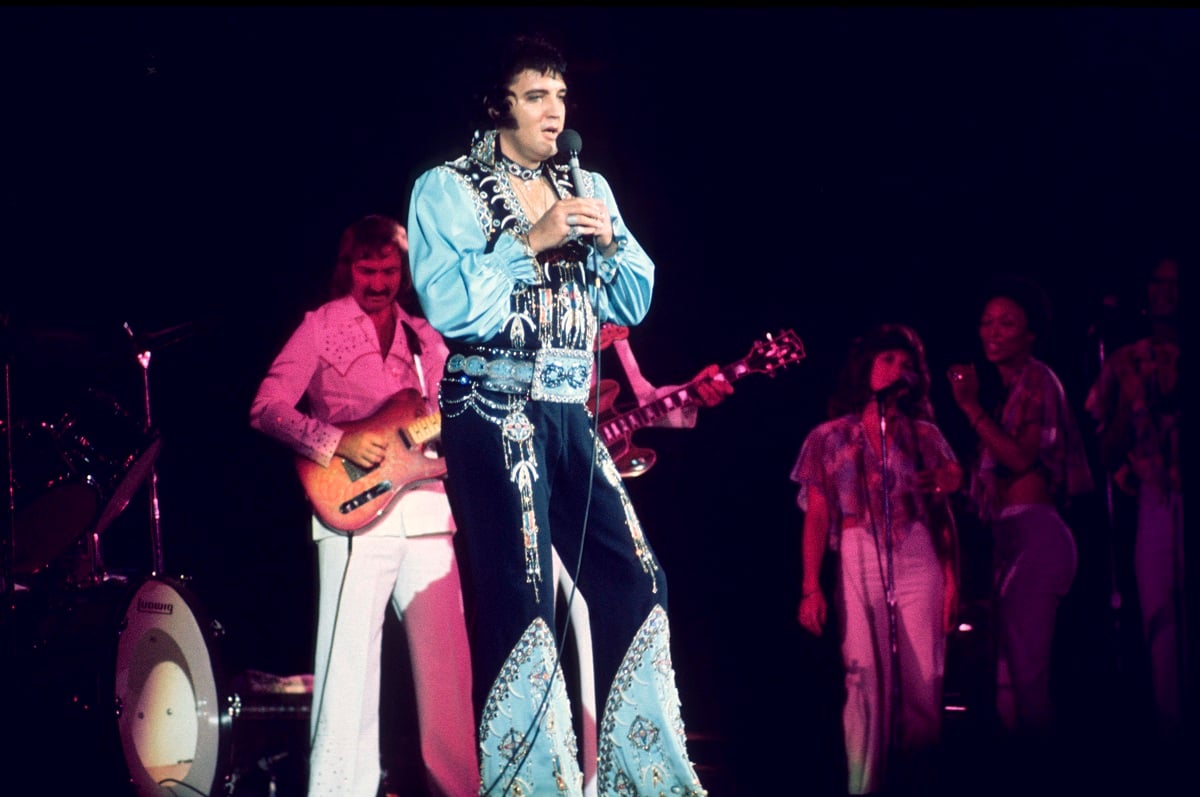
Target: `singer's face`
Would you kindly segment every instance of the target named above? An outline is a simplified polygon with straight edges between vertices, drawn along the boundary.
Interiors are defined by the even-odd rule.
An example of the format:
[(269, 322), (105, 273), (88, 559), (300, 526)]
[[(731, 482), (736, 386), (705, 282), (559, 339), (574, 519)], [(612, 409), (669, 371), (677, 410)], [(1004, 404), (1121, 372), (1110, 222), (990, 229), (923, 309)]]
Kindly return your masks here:
[(557, 137), (565, 125), (567, 87), (561, 76), (554, 74), (545, 74), (532, 70), (524, 70), (510, 86), (510, 106), (517, 128), (502, 128), (498, 131), (502, 153), (523, 166), (532, 168), (557, 154)]
[(1172, 260), (1163, 260), (1157, 265), (1152, 274), (1148, 287), (1147, 294), (1148, 298), (1147, 309), (1148, 315), (1153, 319), (1170, 318), (1176, 314), (1178, 302), (1178, 267), (1176, 262)]
[(389, 247), (387, 255), (379, 258), (369, 258), (356, 261), (351, 268), (351, 293), (363, 311), (370, 315), (388, 310), (398, 293), (403, 277), (403, 262), (401, 254), (393, 247)]
[(1012, 300), (1005, 297), (993, 297), (985, 306), (981, 317), (979, 331), (985, 357), (990, 362), (998, 365), (1019, 363), (1031, 353), (1035, 335), (1029, 330), (1026, 315), (1021, 306)]
[(870, 379), (870, 390), (879, 391), (895, 383), (905, 371), (912, 370), (913, 366), (911, 355), (902, 349), (884, 351), (877, 354), (873, 362)]

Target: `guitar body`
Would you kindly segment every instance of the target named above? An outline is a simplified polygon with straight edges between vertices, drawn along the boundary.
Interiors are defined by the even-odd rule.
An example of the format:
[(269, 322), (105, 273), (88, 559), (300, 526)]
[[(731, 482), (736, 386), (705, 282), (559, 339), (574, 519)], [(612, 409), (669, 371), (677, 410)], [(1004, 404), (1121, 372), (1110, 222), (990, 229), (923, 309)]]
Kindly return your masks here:
[[(606, 445), (622, 478), (631, 478), (642, 474), (654, 464), (657, 455), (652, 449), (633, 446), (631, 439), (627, 435), (614, 440)], [(616, 414), (612, 408), (620, 391), (620, 384), (614, 379), (601, 379), (593, 389), (590, 398), (590, 408), (593, 413), (598, 415), (601, 425)]]
[(626, 439), (608, 447), (621, 478), (631, 478), (641, 475), (647, 471), (655, 464), (656, 454), (652, 449), (641, 447), (633, 446), (630, 440)]
[(427, 444), (440, 434), (440, 415), (427, 413), (424, 400), (416, 389), (407, 389), (395, 395), (373, 415), (365, 419), (337, 425), (347, 432), (370, 430), (391, 436), (384, 460), (374, 468), (364, 469), (338, 455), (325, 467), (305, 457), (297, 456), (295, 462), (298, 475), (314, 511), (326, 526), (346, 534), (364, 530), (383, 515), (396, 496), (421, 484), (445, 478), (445, 458), (429, 456)]

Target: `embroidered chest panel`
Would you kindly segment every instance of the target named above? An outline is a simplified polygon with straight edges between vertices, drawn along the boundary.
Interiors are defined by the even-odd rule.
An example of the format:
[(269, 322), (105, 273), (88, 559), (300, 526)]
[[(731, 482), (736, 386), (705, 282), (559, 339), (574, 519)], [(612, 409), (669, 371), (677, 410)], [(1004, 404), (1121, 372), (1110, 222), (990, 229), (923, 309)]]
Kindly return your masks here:
[[(509, 316), (500, 334), (488, 345), (512, 348), (537, 348), (541, 347), (589, 349), (597, 328), (596, 316), (588, 294), (585, 268), (589, 249), (580, 241), (571, 241), (562, 246), (540, 253), (537, 258), (539, 277), (538, 283), (519, 285), (510, 298)], [(533, 224), (525, 214), (506, 174), (488, 167), (476, 159), (464, 157), (447, 165), (468, 188), (472, 197), (477, 220), (487, 239), (487, 251), (491, 251), (502, 234), (525, 236)], [(561, 198), (572, 195), (568, 171), (563, 167), (549, 166), (556, 195)]]

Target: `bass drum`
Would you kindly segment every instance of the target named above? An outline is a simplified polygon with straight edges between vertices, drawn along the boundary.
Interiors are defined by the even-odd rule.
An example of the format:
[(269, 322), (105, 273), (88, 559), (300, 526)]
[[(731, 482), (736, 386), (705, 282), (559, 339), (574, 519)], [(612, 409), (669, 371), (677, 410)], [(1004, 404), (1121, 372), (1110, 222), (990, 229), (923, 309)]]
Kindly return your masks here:
[(133, 789), (139, 797), (175, 797), (182, 795), (250, 794), (258, 779), (275, 776), (272, 770), (285, 760), (292, 767), (305, 759), (310, 695), (266, 695), (234, 690), (244, 679), (229, 680), (223, 666), (224, 627), (205, 613), (193, 594), (179, 581), (155, 576), (138, 586), (129, 600), (119, 626), (113, 682), (113, 701), (121, 747)]

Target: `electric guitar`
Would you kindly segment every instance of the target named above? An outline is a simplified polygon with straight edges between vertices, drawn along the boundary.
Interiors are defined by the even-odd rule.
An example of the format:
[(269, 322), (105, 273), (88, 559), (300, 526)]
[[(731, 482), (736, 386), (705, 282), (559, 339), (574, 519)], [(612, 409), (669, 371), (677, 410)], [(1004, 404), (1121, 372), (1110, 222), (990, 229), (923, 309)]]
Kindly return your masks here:
[(383, 462), (371, 468), (363, 468), (340, 456), (334, 456), (329, 465), (324, 467), (302, 455), (294, 458), (297, 473), (314, 511), (326, 526), (344, 533), (352, 533), (363, 529), (382, 516), (395, 497), (419, 485), (444, 478), (446, 469), (444, 457), (435, 456), (428, 444), (440, 437), (441, 413), (427, 413), (424, 400), (416, 389), (406, 389), (396, 394), (371, 417), (337, 426), (348, 432), (370, 430), (392, 435)]
[(614, 380), (602, 380), (595, 391), (592, 406), (599, 416), (599, 436), (610, 452), (621, 475), (628, 478), (643, 474), (653, 466), (656, 456), (652, 449), (634, 447), (630, 438), (633, 433), (675, 410), (699, 403), (698, 385), (721, 378), (731, 383), (753, 373), (763, 373), (773, 377), (777, 371), (805, 359), (806, 353), (802, 342), (791, 329), (755, 343), (747, 356), (724, 367), (711, 377), (686, 384), (665, 395), (631, 410), (614, 414), (612, 408), (619, 386)]

